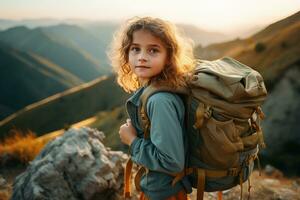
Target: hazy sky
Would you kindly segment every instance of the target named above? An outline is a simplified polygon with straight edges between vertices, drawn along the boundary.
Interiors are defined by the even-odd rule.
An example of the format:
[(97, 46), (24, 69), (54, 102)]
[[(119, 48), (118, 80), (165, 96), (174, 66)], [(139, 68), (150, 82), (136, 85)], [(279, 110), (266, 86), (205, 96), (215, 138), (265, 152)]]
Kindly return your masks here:
[(300, 11), (300, 0), (179, 0), (104, 0), (14, 0), (0, 0), (0, 18), (11, 19), (46, 18), (55, 18), (59, 19), (72, 18), (78, 18), (96, 20), (110, 19), (115, 20), (119, 19), (124, 20), (130, 17), (138, 15), (149, 15), (163, 18), (175, 22), (181, 22), (194, 24), (205, 29), (227, 32), (244, 27), (250, 27), (269, 24), (299, 11)]

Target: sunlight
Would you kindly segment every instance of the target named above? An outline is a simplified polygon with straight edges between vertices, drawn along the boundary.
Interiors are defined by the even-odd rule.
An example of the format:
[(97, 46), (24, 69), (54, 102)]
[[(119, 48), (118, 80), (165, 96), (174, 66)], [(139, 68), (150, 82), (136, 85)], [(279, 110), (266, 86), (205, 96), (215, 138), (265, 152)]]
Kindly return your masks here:
[(300, 10), (300, 0), (294, 0), (285, 1), (279, 0), (254, 0), (250, 1), (228, 0), (191, 0), (179, 1), (167, 0), (163, 1), (155, 0), (119, 0), (103, 1), (91, 0), (87, 2), (76, 0), (71, 1), (67, 0), (61, 0), (58, 7), (56, 1), (46, 0), (40, 2), (33, 0), (4, 0), (0, 2), (0, 18), (12, 19), (45, 18), (65, 19), (69, 18), (76, 19), (101, 20), (124, 20), (133, 16), (139, 15), (143, 16), (148, 15), (164, 18), (175, 22), (184, 23), (189, 23), (209, 30), (226, 32), (230, 32), (231, 29), (236, 29), (250, 26), (261, 25), (265, 25), (271, 23), (294, 13)]

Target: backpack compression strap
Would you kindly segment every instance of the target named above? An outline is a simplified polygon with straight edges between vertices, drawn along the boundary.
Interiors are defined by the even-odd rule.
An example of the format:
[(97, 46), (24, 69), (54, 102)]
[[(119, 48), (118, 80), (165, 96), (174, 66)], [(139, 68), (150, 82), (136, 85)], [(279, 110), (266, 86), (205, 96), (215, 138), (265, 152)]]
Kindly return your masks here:
[(130, 198), (131, 194), (131, 178), (133, 162), (132, 162), (131, 158), (129, 158), (126, 163), (126, 165), (124, 171), (124, 191), (123, 195), (125, 199), (128, 198)]
[[(243, 186), (243, 175), (244, 171), (243, 167), (229, 168), (231, 169), (223, 170), (212, 170), (200, 168), (195, 167), (197, 168), (186, 168), (180, 173), (176, 175), (172, 183), (173, 186), (186, 175), (195, 174), (197, 174), (197, 200), (203, 200), (204, 198), (205, 184), (205, 180), (207, 177), (210, 178), (220, 178), (228, 176), (238, 176), (241, 189), (241, 194), (240, 199), (242, 200)], [(248, 157), (246, 161), (245, 161), (247, 165), (249, 165), (254, 162), (255, 159), (257, 159), (257, 152), (252, 155)], [(248, 190), (250, 194), (250, 176), (248, 180), (249, 187)], [(219, 199), (222, 199), (222, 195), (219, 193), (218, 195)]]

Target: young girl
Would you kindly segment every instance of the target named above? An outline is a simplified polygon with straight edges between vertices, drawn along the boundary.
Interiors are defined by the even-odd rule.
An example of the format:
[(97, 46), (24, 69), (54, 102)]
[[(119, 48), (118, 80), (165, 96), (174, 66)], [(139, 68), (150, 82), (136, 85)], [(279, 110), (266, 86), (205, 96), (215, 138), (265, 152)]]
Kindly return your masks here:
[(181, 172), (184, 168), (185, 164), (185, 155), (187, 151), (186, 140), (183, 127), (184, 125), (184, 105), (182, 100), (177, 94), (168, 92), (159, 92), (154, 94), (149, 98), (146, 106), (148, 117), (151, 123), (150, 130), (150, 137), (145, 139), (139, 116), (140, 98), (145, 88), (152, 84), (177, 88), (185, 85), (184, 74), (193, 68), (194, 62), (190, 43), (182, 40), (179, 36), (174, 25), (161, 19), (148, 17), (139, 18), (135, 17), (127, 22), (115, 39), (112, 47), (111, 56), (112, 64), (117, 75), (118, 84), (126, 91), (135, 93), (126, 101), (126, 108), (130, 119), (120, 127), (119, 133), (122, 143), (129, 145), (131, 157), (132, 161), (141, 166), (147, 168), (147, 173), (142, 176), (139, 184), (142, 191), (140, 197), (141, 200), (148, 199), (154, 200), (187, 199), (187, 193), (191, 193), (191, 187), (187, 179), (183, 178), (174, 185), (171, 184), (175, 176), (169, 175)]

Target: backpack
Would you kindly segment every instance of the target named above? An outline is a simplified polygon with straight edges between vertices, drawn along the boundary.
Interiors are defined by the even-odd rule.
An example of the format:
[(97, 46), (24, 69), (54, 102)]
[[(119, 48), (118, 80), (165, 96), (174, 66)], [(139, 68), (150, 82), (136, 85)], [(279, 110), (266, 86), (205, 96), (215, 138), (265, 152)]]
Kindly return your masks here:
[[(177, 93), (183, 98), (185, 105), (185, 125), (188, 142), (189, 152), (186, 159), (186, 168), (180, 173), (170, 175), (174, 176), (173, 185), (185, 176), (189, 176), (193, 187), (197, 189), (197, 200), (203, 199), (204, 191), (209, 192), (227, 190), (239, 184), (241, 187), (241, 200), (242, 196), (243, 183), (248, 179), (250, 193), (250, 175), (252, 172), (254, 164), (254, 160), (258, 158), (257, 154), (260, 149), (265, 147), (260, 121), (265, 117), (260, 107), (266, 98), (267, 92), (262, 77), (258, 72), (247, 66), (229, 57), (225, 57), (220, 59), (212, 61), (200, 61), (194, 69), (186, 75), (186, 79), (187, 87), (175, 89), (168, 87), (149, 85), (144, 91), (141, 97), (140, 116), (145, 138), (149, 137), (151, 124), (146, 111), (146, 107), (148, 98), (155, 93), (164, 91)], [(132, 161), (126, 163), (125, 176), (125, 193), (128, 192), (128, 178), (132, 165)], [(135, 178), (135, 182), (138, 190), (140, 177), (148, 170), (141, 166)]]

